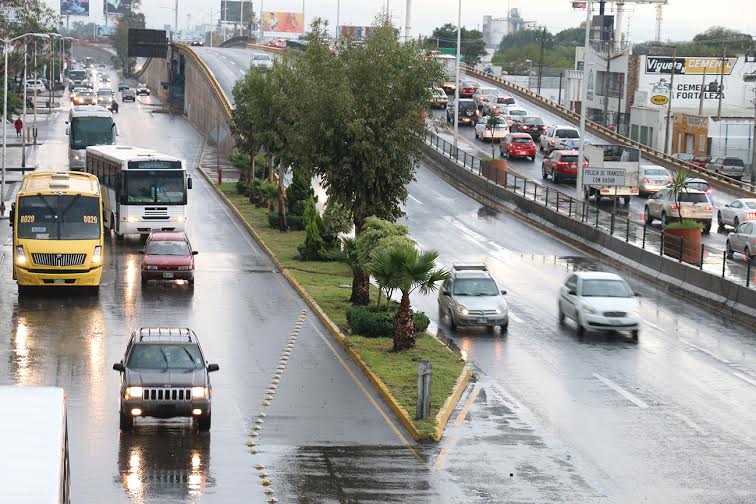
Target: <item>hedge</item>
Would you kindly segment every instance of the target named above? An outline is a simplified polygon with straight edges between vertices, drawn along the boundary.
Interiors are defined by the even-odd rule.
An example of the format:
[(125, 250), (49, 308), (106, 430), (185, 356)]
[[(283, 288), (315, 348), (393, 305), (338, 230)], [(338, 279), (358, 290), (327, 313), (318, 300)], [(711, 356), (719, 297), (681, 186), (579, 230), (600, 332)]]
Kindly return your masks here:
[[(389, 337), (393, 336), (394, 328), (394, 320), (398, 311), (398, 304), (393, 303), (378, 307), (377, 305), (361, 306), (353, 306), (347, 309), (346, 314), (347, 321), (353, 334), (369, 337)], [(430, 322), (425, 313), (421, 311), (413, 311), (413, 318), (415, 333), (420, 334), (426, 330)]]

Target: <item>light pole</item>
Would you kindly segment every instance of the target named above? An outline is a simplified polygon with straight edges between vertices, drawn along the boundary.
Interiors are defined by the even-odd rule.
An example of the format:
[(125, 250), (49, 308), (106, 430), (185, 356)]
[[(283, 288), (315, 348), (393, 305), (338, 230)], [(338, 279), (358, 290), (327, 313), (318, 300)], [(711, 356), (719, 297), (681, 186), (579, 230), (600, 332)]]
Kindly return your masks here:
[(528, 59), (524, 60), (528, 64), (527, 87), (529, 91), (531, 87), (530, 83), (531, 79), (532, 60)]
[(337, 0), (336, 24), (336, 31), (335, 38), (337, 42), (339, 40), (340, 32), (339, 23), (340, 25), (340, 0)]
[[(6, 163), (7, 145), (7, 106), (8, 84), (8, 54), (10, 44), (27, 36), (36, 36), (44, 38), (49, 36), (47, 34), (33, 33), (28, 33), (9, 39), (0, 39), (3, 43), (4, 61), (4, 74), (3, 116), (3, 137), (2, 160), (0, 180), (0, 216), (4, 215), (5, 209)], [(23, 82), (24, 88), (26, 88), (26, 82)]]
[(586, 106), (587, 98), (588, 66), (587, 61), (590, 41), (590, 37), (592, 6), (592, 0), (588, 0), (586, 11), (586, 18), (584, 42), (583, 75), (581, 90), (580, 130), (579, 148), (577, 168), (576, 194), (577, 200), (581, 202), (585, 200), (585, 196), (583, 184), (583, 174), (584, 170), (583, 165), (585, 153), (584, 152), (584, 146), (585, 128), (587, 108)]
[(458, 122), (459, 118), (460, 79), (461, 49), (461, 20), (462, 0), (458, 0), (458, 13), (457, 36), (456, 65), (455, 92), (455, 102), (454, 125), (454, 146), (455, 156), (457, 155), (458, 143), (458, 134), (459, 126)]

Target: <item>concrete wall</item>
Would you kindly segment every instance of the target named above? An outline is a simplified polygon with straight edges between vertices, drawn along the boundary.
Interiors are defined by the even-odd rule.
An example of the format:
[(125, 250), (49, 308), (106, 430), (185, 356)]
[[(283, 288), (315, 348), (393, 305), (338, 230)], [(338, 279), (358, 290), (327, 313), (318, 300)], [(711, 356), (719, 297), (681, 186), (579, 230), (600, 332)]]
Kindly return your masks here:
[(588, 225), (558, 213), (524, 197), (495, 184), (469, 171), (427, 145), (424, 156), (430, 165), (454, 186), (481, 202), (521, 216), (550, 233), (559, 236), (580, 248), (600, 255), (620, 266), (668, 288), (674, 293), (697, 301), (706, 306), (735, 317), (750, 324), (756, 324), (756, 291), (719, 277), (637, 247)]
[(140, 80), (145, 82), (150, 89), (152, 93), (165, 102), (167, 99), (167, 92), (162, 87), (161, 83), (168, 81), (168, 65), (166, 59), (153, 58), (140, 78)]

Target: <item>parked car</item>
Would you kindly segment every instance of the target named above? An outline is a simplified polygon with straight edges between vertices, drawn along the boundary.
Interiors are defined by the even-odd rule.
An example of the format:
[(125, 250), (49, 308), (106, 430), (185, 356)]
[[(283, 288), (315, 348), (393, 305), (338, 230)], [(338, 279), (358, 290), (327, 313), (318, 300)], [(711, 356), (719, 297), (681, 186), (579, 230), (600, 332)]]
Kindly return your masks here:
[(128, 101), (135, 102), (136, 98), (136, 94), (135, 94), (134, 90), (129, 88), (122, 91), (121, 94), (122, 101), (124, 102)]
[(26, 87), (27, 93), (33, 93), (36, 89), (37, 93), (46, 91), (46, 87), (42, 80), (36, 79), (38, 80), (28, 79), (26, 81)]
[(664, 168), (657, 165), (641, 165), (639, 173), (639, 195), (647, 195), (656, 193), (665, 188), (672, 182), (672, 175)]
[(508, 306), (504, 296), (507, 292), (501, 289), (492, 277), (484, 264), (453, 264), (450, 278), (443, 283), (438, 296), (439, 321), (446, 321), (452, 329), (463, 326), (488, 327), (492, 332), (498, 326), (502, 331), (506, 331), (508, 324)]
[(687, 163), (691, 162), (694, 156), (695, 155), (691, 153), (680, 152), (673, 154), (672, 157), (683, 163)]
[(558, 319), (560, 324), (564, 323), (565, 318), (570, 318), (576, 323), (578, 339), (582, 339), (588, 330), (628, 330), (634, 340), (638, 340), (640, 324), (640, 308), (632, 290), (622, 277), (612, 273), (582, 271), (571, 273), (560, 288), (558, 303)]
[(129, 84), (123, 81), (119, 82), (119, 83), (117, 88), (119, 92), (129, 89)]
[(717, 213), (717, 221), (719, 229), (723, 229), (725, 225), (730, 225), (734, 228), (738, 228), (741, 222), (756, 220), (756, 198), (743, 198), (732, 201), (731, 203), (722, 206)]
[(491, 129), (487, 127), (488, 116), (482, 116), (475, 126), (475, 138), (483, 141), (488, 140), (492, 142), (503, 139), (509, 132), (509, 127), (503, 119), (497, 118), (496, 128)]
[(140, 82), (137, 86), (136, 91), (136, 95), (143, 95), (150, 96), (151, 93), (149, 88), (148, 88), (146, 84)]
[(444, 109), (448, 104), (448, 97), (443, 89), (439, 87), (434, 87), (431, 91), (431, 107), (434, 108)]
[(546, 127), (542, 119), (537, 116), (526, 115), (524, 116), (514, 116), (510, 126), (512, 132), (519, 132), (528, 133), (534, 141), (539, 141), (542, 134), (545, 131)]
[(504, 118), (507, 123), (511, 125), (515, 120), (515, 118), (523, 117), (528, 115), (527, 111), (523, 108), (518, 106), (506, 106), (501, 109), (497, 109), (497, 115)]
[(460, 98), (472, 98), (479, 88), (478, 84), (473, 81), (463, 81), (460, 85), (460, 89), (459, 94)]
[(192, 418), (200, 431), (208, 431), (211, 427), (212, 407), (212, 389), (209, 373), (220, 370), (218, 364), (209, 364), (205, 358), (195, 332), (187, 328), (141, 328), (133, 332), (129, 339), (123, 359), (112, 367), (120, 373), (119, 409), (120, 429), (127, 432), (133, 429), (135, 417), (173, 418), (178, 417)]
[(707, 164), (711, 161), (711, 156), (705, 155), (695, 155), (689, 162), (693, 165), (699, 168), (705, 168)]
[(572, 126), (566, 125), (555, 125), (547, 128), (540, 138), (540, 151), (549, 154), (554, 150), (573, 149), (579, 149), (580, 134), (578, 129)]
[(489, 115), (492, 113), (499, 113), (504, 107), (509, 106), (515, 106), (517, 103), (514, 97), (508, 96), (499, 95), (494, 102), (488, 101), (483, 103), (483, 114)]
[(756, 252), (756, 223), (749, 221), (739, 225), (733, 232), (729, 233), (726, 243), (726, 252), (728, 257), (732, 258), (734, 252), (740, 253), (744, 255), (746, 259), (754, 259), (754, 252)]
[(478, 106), (482, 107), (485, 102), (494, 102), (499, 94), (499, 90), (495, 88), (489, 87), (481, 87), (473, 94), (473, 98)]
[(675, 201), (675, 196), (671, 188), (665, 188), (647, 200), (644, 210), (644, 220), (647, 225), (651, 225), (654, 220), (660, 220), (663, 228), (671, 222), (679, 220), (678, 209), (682, 219), (695, 221), (702, 224), (704, 233), (708, 233), (711, 227), (713, 207), (705, 192), (694, 189), (685, 189), (679, 196), (679, 201)]
[[(480, 111), (472, 99), (459, 99), (459, 112), (458, 123), (461, 124), (473, 125), (477, 123), (480, 115)], [(454, 102), (450, 102), (447, 107), (447, 122), (454, 122), (455, 108)]]
[[(547, 179), (550, 175), (554, 183), (558, 183), (562, 180), (577, 180), (577, 172), (578, 150), (554, 150), (542, 161), (542, 178)], [(588, 166), (588, 162), (584, 159), (583, 164), (584, 168)]]
[(509, 159), (518, 157), (523, 158), (530, 158), (531, 161), (535, 161), (536, 155), (536, 147), (530, 135), (526, 133), (510, 133), (501, 141), (500, 148), (500, 155)]
[(738, 180), (742, 179), (745, 169), (743, 160), (736, 157), (717, 157), (707, 164), (706, 168), (718, 174), (724, 175)]
[(250, 68), (257, 68), (263, 71), (267, 71), (273, 67), (273, 59), (271, 55), (266, 53), (254, 53), (250, 61)]
[(144, 255), (141, 268), (141, 278), (143, 286), (150, 280), (187, 280), (190, 286), (194, 284), (194, 256), (199, 253), (193, 249), (185, 233), (181, 232), (157, 232), (150, 235), (146, 241), (144, 251), (139, 252)]

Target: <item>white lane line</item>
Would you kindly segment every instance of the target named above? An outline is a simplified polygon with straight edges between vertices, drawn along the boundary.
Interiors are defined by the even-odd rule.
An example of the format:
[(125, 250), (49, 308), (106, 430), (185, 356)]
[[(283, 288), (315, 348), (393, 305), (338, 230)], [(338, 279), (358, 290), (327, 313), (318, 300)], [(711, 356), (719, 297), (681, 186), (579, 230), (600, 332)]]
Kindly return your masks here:
[(670, 414), (680, 420), (697, 433), (701, 436), (705, 437), (709, 435), (708, 431), (707, 431), (689, 418), (685, 415), (680, 413), (672, 412)]
[(630, 392), (626, 390), (611, 380), (598, 374), (599, 373), (593, 373), (593, 376), (628, 400), (635, 404), (637, 406), (642, 409), (646, 409), (649, 407), (648, 404)]
[(424, 205), (422, 202), (410, 194), (408, 194), (408, 197), (412, 200), (421, 205), (421, 206)]
[(721, 358), (716, 355), (712, 352), (706, 349), (696, 345), (688, 341), (681, 338), (680, 341), (690, 347), (713, 358), (718, 361), (727, 365), (731, 365), (732, 363), (731, 361)]
[(756, 386), (756, 380), (753, 379), (740, 372), (732, 372), (732, 375), (751, 385)]
[(523, 319), (522, 319), (513, 313), (511, 312), (510, 311), (509, 316), (510, 320), (520, 323), (523, 322)]

